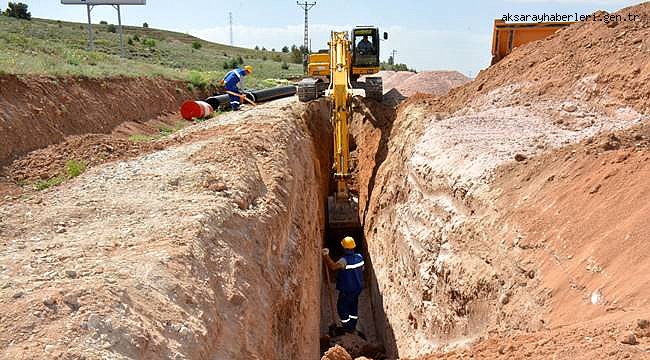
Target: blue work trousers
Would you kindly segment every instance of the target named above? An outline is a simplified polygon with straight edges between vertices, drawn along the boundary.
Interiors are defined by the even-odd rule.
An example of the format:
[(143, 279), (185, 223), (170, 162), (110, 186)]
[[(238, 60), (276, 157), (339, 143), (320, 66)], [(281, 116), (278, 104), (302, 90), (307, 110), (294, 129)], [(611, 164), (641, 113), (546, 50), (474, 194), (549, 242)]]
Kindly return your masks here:
[(358, 301), (361, 290), (353, 292), (347, 292), (339, 291), (339, 294), (337, 304), (337, 309), (343, 328), (347, 331), (352, 331), (356, 329), (358, 318)]
[[(240, 97), (235, 95), (229, 94), (231, 109), (235, 111), (239, 109), (240, 105)], [(231, 92), (239, 94), (240, 90), (235, 86), (231, 87), (230, 86), (226, 86), (226, 90), (227, 90)]]

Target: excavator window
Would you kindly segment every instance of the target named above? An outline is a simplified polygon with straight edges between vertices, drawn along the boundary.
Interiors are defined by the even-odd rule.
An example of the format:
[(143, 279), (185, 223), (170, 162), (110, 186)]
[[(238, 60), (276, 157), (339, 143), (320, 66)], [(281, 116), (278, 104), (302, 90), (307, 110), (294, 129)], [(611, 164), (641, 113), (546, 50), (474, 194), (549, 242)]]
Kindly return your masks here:
[(353, 65), (356, 67), (374, 67), (379, 66), (379, 36), (377, 28), (370, 28), (366, 29), (353, 29)]

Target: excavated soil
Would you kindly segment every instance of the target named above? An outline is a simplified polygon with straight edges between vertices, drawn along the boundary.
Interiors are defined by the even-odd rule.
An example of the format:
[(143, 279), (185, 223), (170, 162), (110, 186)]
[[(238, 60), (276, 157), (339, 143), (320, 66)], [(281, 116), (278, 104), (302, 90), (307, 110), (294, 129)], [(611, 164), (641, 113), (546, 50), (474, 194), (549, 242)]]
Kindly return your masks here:
[(461, 73), (456, 71), (425, 71), (416, 73), (407, 71), (381, 71), (376, 75), (372, 75), (382, 77), (385, 92), (389, 92), (394, 89), (404, 96), (407, 97), (420, 93), (439, 96), (445, 95), (452, 89), (467, 83), (471, 80)]
[[(37, 76), (0, 75), (0, 145), (0, 167), (7, 165), (16, 158), (33, 150), (59, 143), (68, 136), (93, 133), (129, 135), (135, 133), (148, 133), (162, 124), (169, 124), (169, 115), (176, 112), (181, 102), (199, 95), (188, 91), (186, 83), (156, 78), (114, 78), (100, 79), (78, 78), (57, 78)], [(161, 115), (167, 115), (157, 119)]]
[(319, 252), (324, 230), (324, 200), (328, 159), (320, 139), (328, 138), (324, 123), (299, 120), (304, 107), (288, 99), (231, 115), (219, 121), (211, 120), (174, 135), (181, 143), (131, 160), (97, 166), (63, 185), (1, 206), (0, 311), (0, 345), (3, 358), (183, 358), (316, 358), (319, 354), (320, 260)]

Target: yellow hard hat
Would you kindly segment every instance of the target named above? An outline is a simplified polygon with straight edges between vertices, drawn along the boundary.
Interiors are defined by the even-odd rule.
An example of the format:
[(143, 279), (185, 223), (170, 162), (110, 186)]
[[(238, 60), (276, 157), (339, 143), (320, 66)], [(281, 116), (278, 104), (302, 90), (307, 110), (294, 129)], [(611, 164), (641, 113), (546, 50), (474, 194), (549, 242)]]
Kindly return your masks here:
[(349, 250), (354, 249), (356, 246), (355, 242), (353, 238), (349, 236), (345, 236), (341, 242), (342, 247)]
[(253, 67), (249, 65), (246, 65), (244, 68), (245, 71), (249, 73), (252, 73), (253, 71)]

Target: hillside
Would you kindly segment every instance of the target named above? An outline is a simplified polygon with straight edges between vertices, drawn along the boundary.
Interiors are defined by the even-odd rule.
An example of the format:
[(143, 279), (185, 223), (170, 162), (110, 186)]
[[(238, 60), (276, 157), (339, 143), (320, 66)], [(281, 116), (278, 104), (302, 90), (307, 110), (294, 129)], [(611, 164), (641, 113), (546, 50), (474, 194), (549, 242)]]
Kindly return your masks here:
[[(127, 60), (119, 59), (119, 34), (110, 32), (109, 25), (93, 25), (96, 52), (87, 52), (87, 33), (85, 24), (33, 18), (30, 22), (0, 15), (0, 73), (66, 76), (84, 76), (94, 78), (113, 76), (159, 76), (176, 80), (190, 80), (197, 85), (213, 79), (221, 78), (225, 71), (223, 67), (224, 62), (241, 57), (245, 63), (255, 66), (255, 74), (246, 84), (250, 87), (262, 87), (273, 86), (276, 82), (264, 80), (293, 78), (302, 75), (302, 65), (290, 63), (289, 54), (241, 48), (208, 42), (186, 34), (149, 28), (124, 26)], [(282, 69), (283, 60), (288, 63), (289, 69)], [(200, 49), (193, 49), (193, 42), (200, 44)]]

